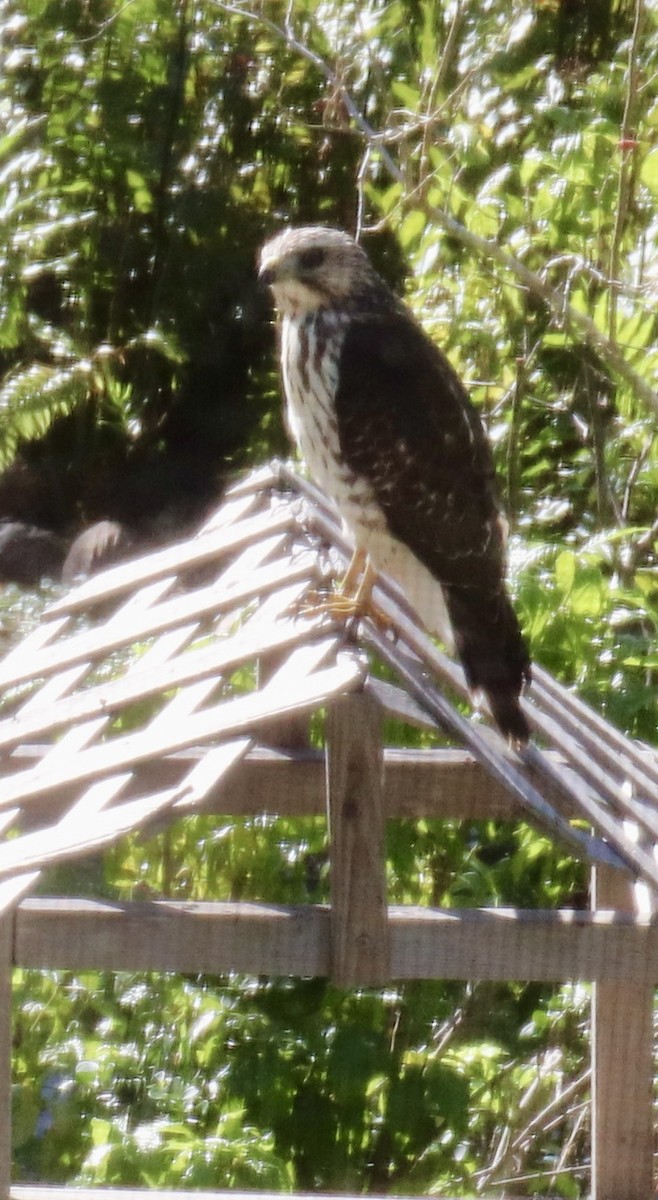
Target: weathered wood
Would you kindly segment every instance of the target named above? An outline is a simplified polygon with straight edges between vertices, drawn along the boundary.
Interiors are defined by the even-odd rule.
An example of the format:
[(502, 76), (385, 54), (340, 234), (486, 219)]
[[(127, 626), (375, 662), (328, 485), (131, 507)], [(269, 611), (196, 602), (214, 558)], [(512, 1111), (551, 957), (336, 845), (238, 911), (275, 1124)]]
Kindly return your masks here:
[(386, 895), (385, 817), (384, 809), (381, 711), (374, 698), (362, 692), (334, 702), (329, 708), (326, 723), (327, 761), (327, 799), (331, 849), (331, 882), (332, 980), (340, 986), (376, 986), (385, 984), (390, 976)]
[[(273, 459), (268, 462), (252, 470), (246, 475), (239, 478), (226, 489), (225, 498), (231, 501), (237, 497), (241, 497), (272, 488), (280, 484), (283, 477), (283, 462), (277, 459)], [(215, 517), (210, 517), (211, 524)]]
[[(653, 1012), (655, 975), (635, 981), (613, 979), (615, 962), (609, 964), (610, 978), (595, 983), (593, 994), (593, 1066), (592, 1101), (593, 1111), (592, 1200), (647, 1200), (655, 1194), (653, 1164), (655, 1145), (653, 1110)], [(634, 913), (633, 885), (616, 872), (598, 866), (595, 870), (594, 898), (596, 906), (614, 907), (619, 913)]]
[(247, 518), (236, 525), (211, 529), (186, 541), (176, 543), (109, 568), (90, 579), (48, 607), (46, 616), (75, 613), (128, 591), (133, 591), (139, 584), (148, 583), (162, 576), (182, 574), (186, 570), (199, 567), (210, 561), (217, 560), (219, 564), (224, 556), (271, 534), (290, 528), (294, 518), (292, 512), (279, 505), (276, 509)]
[[(332, 696), (352, 689), (361, 681), (361, 668), (356, 660), (343, 656), (336, 664), (306, 675), (303, 666), (303, 652), (310, 647), (302, 647), (293, 652), (299, 678), (283, 691), (278, 688), (278, 674), (261, 692), (230, 699), (189, 715), (185, 720), (151, 730), (147, 728), (78, 752), (70, 761), (57, 761), (51, 768), (47, 754), (37, 767), (10, 776), (0, 783), (0, 806), (7, 807), (19, 800), (25, 801), (70, 783), (80, 783), (116, 772), (141, 761), (218, 737), (229, 737), (255, 729), (262, 723), (266, 723), (276, 714), (312, 709)], [(311, 647), (322, 660), (336, 644), (335, 639), (327, 639)]]
[(327, 975), (329, 971), (329, 911), (319, 907), (299, 908), (250, 904), (177, 903), (160, 901), (149, 904), (112, 905), (85, 901), (25, 900), (18, 909), (15, 960), (18, 965), (56, 963), (116, 970), (179, 970), (206, 973), (220, 973), (231, 970), (253, 973), (308, 975)]
[[(116, 1188), (97, 1187), (87, 1188), (75, 1185), (75, 1189), (60, 1186), (31, 1184), (11, 1187), (11, 1200), (130, 1200), (134, 1197), (146, 1200), (213, 1200), (282, 1200), (282, 1192), (225, 1190), (221, 1191), (197, 1191), (168, 1189)], [(336, 1193), (285, 1193), (287, 1200), (336, 1200)], [(341, 1192), (339, 1200), (361, 1200), (360, 1196), (350, 1196)], [(449, 1200), (449, 1198), (433, 1194), (433, 1200)], [(384, 1200), (371, 1193), (371, 1200)], [(485, 1196), (478, 1200), (486, 1200)]]
[[(384, 796), (387, 818), (464, 819), (518, 819), (520, 808), (465, 750), (408, 750), (384, 749)], [(326, 775), (324, 754), (319, 751), (286, 752), (260, 747), (253, 749), (232, 777), (211, 790), (189, 810), (236, 816), (267, 814), (286, 816), (320, 815), (326, 813)], [(202, 748), (191, 748), (133, 765), (130, 793), (141, 796), (181, 785), (185, 774), (206, 754)], [(64, 784), (32, 799), (22, 812), (19, 828), (27, 830), (48, 820), (54, 821), (77, 796), (76, 788)], [(26, 771), (41, 759), (49, 747), (21, 747), (16, 766)], [(12, 809), (12, 822), (19, 811)]]
[[(62, 833), (67, 827), (79, 836), (80, 826), (84, 829), (95, 815), (112, 802), (121, 791), (128, 777), (124, 775), (92, 785), (77, 802), (72, 805), (65, 813), (58, 824), (56, 832), (61, 837)], [(13, 875), (5, 875), (0, 882), (0, 915), (15, 905), (22, 896), (33, 888), (39, 878), (40, 870), (24, 872)], [(20, 838), (11, 845), (25, 844), (25, 838)], [(48, 849), (52, 849), (52, 841), (48, 837)], [(39, 867), (43, 866), (43, 860), (39, 859)], [(4, 851), (0, 845), (0, 854)], [(41, 830), (37, 836), (42, 836)]]
[[(274, 720), (261, 728), (259, 738), (264, 745), (290, 751), (304, 751), (310, 746), (309, 722), (310, 718), (308, 712), (293, 718)], [(283, 653), (274, 653), (262, 653), (257, 663), (257, 681), (259, 689), (265, 686), (285, 661)], [(300, 622), (293, 620), (287, 624), (289, 629), (301, 631)], [(270, 631), (267, 637), (271, 650), (275, 639)]]
[[(565, 734), (560, 723), (545, 713), (534, 712), (534, 726), (563, 751), (570, 765), (578, 770), (580, 777), (593, 791), (589, 794), (580, 784), (580, 803), (592, 821), (614, 845), (625, 841), (623, 828), (610, 819), (607, 829), (603, 825), (608, 804), (622, 815), (640, 823), (654, 839), (658, 837), (658, 816), (654, 808), (656, 789), (655, 784), (638, 799), (633, 793), (642, 781), (641, 773), (629, 762), (628, 767), (632, 774), (626, 775), (622, 772), (617, 780), (612, 770), (619, 771), (619, 756), (597, 753), (586, 744), (580, 745), (570, 734)], [(532, 752), (535, 767), (541, 769), (546, 763), (536, 748), (531, 746), (525, 752), (526, 756)], [(564, 780), (564, 791), (568, 790), (570, 781)], [(607, 803), (602, 807), (599, 797)], [(591, 808), (586, 809), (588, 801)]]
[[(592, 790), (588, 783), (572, 771), (565, 770), (559, 763), (550, 760), (532, 744), (525, 749), (526, 761), (531, 764), (539, 777), (561, 785), (565, 796), (572, 796), (575, 806), (590, 823), (596, 834), (607, 840), (603, 843), (596, 837), (592, 846), (591, 859), (603, 865), (617, 865), (624, 863), (627, 869), (632, 868), (656, 891), (658, 887), (658, 868), (655, 858), (640, 842), (631, 840), (627, 835), (624, 821), (611, 810)], [(616, 850), (621, 858), (616, 864), (612, 858), (608, 862), (597, 852), (601, 845), (608, 845), (611, 855)], [(610, 793), (605, 788), (603, 798), (610, 798)], [(549, 726), (554, 726), (555, 722), (546, 722)], [(565, 743), (563, 739), (559, 744), (563, 748)]]
[(11, 1107), (12, 1057), (12, 966), (14, 911), (0, 917), (0, 1200), (8, 1200), (11, 1177)]
[[(271, 628), (267, 619), (268, 600), (264, 601), (252, 619), (261, 643), (257, 656), (257, 680), (259, 688), (264, 688), (285, 663), (283, 651), (285, 645), (277, 635), (277, 630), (288, 629), (298, 641), (304, 638), (304, 629), (306, 622), (295, 617), (296, 602), (301, 601), (303, 593), (301, 591), (297, 598), (289, 607), (285, 621), (279, 620), (277, 627)], [(309, 726), (309, 714), (305, 713), (296, 717), (273, 721), (261, 729), (259, 736), (264, 745), (290, 751), (306, 751), (310, 745)], [(308, 628), (313, 629), (313, 621)]]
[(387, 715), (410, 725), (427, 731), (434, 732), (440, 729), (436, 721), (402, 689), (390, 683), (369, 676), (363, 689), (373, 696)]
[[(568, 689), (541, 667), (535, 664), (530, 693), (551, 712), (561, 711), (563, 717), (568, 715), (570, 728), (576, 732), (580, 744), (585, 744), (598, 755), (603, 750), (613, 767), (614, 773), (637, 779), (641, 790), (648, 787), (650, 791), (658, 785), (658, 756), (654, 749), (631, 740), (583, 701), (579, 696)], [(635, 773), (640, 772), (641, 779)]]
[(59, 824), (14, 839), (0, 846), (0, 874), (7, 876), (50, 864), (59, 860), (88, 854), (110, 844), (123, 835), (139, 828), (163, 809), (178, 804), (198, 803), (212, 786), (216, 787), (247, 751), (250, 743), (247, 737), (211, 749), (198, 763), (178, 787), (115, 805), (107, 811), (102, 811), (126, 783), (128, 776), (111, 777), (92, 785), (87, 794), (65, 814)]
[[(522, 810), (501, 785), (492, 780), (467, 751), (453, 749), (437, 750), (387, 749), (383, 753), (385, 806), (387, 818), (516, 819)], [(256, 750), (250, 755), (237, 775), (231, 780), (223, 801), (235, 813), (270, 811), (286, 815), (319, 813), (325, 810), (325, 766), (322, 754), (282, 755)]]
[[(282, 621), (276, 625), (251, 631), (249, 622), (237, 635), (171, 658), (184, 642), (193, 636), (194, 630), (176, 630), (162, 636), (123, 676), (88, 687), (55, 703), (56, 697), (48, 684), (15, 714), (0, 721), (0, 748), (5, 749), (22, 741), (36, 738), (68, 724), (75, 724), (98, 713), (111, 715), (127, 705), (187, 684), (231, 670), (257, 656), (273, 653), (278, 649), (289, 650), (314, 635), (313, 627), (300, 622)], [(79, 674), (79, 668), (73, 668), (48, 681), (53, 685), (61, 681), (59, 691), (68, 689)]]
[[(40, 968), (222, 972), (233, 970), (276, 975), (328, 975), (330, 968), (330, 915), (327, 907), (286, 907), (244, 903), (155, 902), (151, 904), (110, 904), (81, 900), (51, 900), (35, 898), (21, 902), (16, 917), (15, 964)], [(617, 980), (649, 986), (658, 980), (658, 931), (649, 918), (628, 917), (612, 911), (520, 911), (512, 909), (446, 910), (398, 906), (389, 908), (390, 979), (443, 979), (524, 980), (554, 982), (568, 980)]]
[(167, 631), (182, 624), (205, 617), (214, 617), (242, 606), (261, 594), (269, 593), (296, 580), (312, 577), (315, 565), (312, 554), (305, 552), (295, 556), (294, 563), (287, 558), (255, 570), (249, 579), (224, 592), (212, 584), (166, 600), (146, 611), (132, 614), (123, 621), (100, 626), (74, 634), (32, 655), (27, 654), (10, 664), (6, 658), (0, 665), (0, 687), (9, 687), (32, 679), (35, 675), (45, 676), (78, 662), (92, 661), (131, 644)]
[(196, 531), (194, 536), (198, 537), (219, 528), (235, 524), (262, 507), (265, 496), (255, 488), (246, 487), (241, 492), (230, 490), (225, 492), (223, 501), (211, 514)]
[[(364, 623), (364, 639), (375, 648), (383, 661), (393, 669), (419, 703), (425, 707), (443, 728), (455, 736), (486, 768), (488, 772), (514, 795), (539, 825), (586, 861), (598, 861), (631, 870), (634, 866), (653, 886), (658, 887), (658, 865), (637, 846), (634, 858), (629, 845), (623, 844), (623, 856), (601, 839), (591, 837), (571, 826), (537, 789), (524, 773), (522, 758), (516, 755), (501, 753), (502, 741), (497, 734), (483, 734), (482, 730), (462, 716), (428, 680), (425, 666), (411, 660), (398, 643), (393, 644), (370, 620)], [(444, 658), (429, 642), (415, 624), (398, 611), (395, 621), (401, 640), (407, 637), (414, 648), (425, 646), (425, 654), (428, 660), (439, 665)], [(598, 815), (599, 824), (614, 831), (615, 846), (619, 848), (621, 825), (601, 810)]]

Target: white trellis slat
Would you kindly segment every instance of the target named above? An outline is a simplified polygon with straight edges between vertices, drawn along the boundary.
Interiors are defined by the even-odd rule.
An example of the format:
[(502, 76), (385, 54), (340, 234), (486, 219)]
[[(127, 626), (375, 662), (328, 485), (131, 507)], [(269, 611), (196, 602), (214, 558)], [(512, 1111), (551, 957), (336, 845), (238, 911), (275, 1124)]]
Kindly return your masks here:
[(228, 669), (233, 669), (254, 655), (266, 652), (272, 641), (283, 648), (292, 646), (296, 639), (295, 631), (290, 625), (270, 634), (269, 640), (263, 635), (257, 639), (244, 636), (174, 657), (194, 634), (196, 626), (183, 627), (163, 636), (139, 659), (132, 661), (125, 676), (86, 688), (73, 696), (65, 696), (56, 706), (53, 702), (60, 688), (52, 686), (61, 682), (66, 687), (77, 679), (78, 669), (74, 668), (50, 681), (13, 716), (0, 721), (0, 748), (6, 748), (22, 740), (43, 735), (65, 725), (75, 725), (101, 711), (108, 716), (128, 705), (187, 683), (196, 682), (209, 675), (216, 676)]
[[(524, 710), (545, 743), (511, 755), (496, 734), (468, 720), (449, 697), (467, 697), (463, 671), (421, 631), (395, 586), (380, 579), (374, 597), (389, 623), (385, 632), (369, 619), (341, 628), (296, 614), (306, 589), (343, 570), (352, 549), (330, 504), (286, 464), (271, 464), (236, 484), (196, 535), (109, 569), (50, 605), (42, 622), (0, 662), (0, 684), (8, 693), (0, 724), (0, 971), (0, 1195), (8, 1190), (8, 1123), (1, 1116), (8, 1094), (8, 979), (11, 966), (326, 974), (358, 986), (388, 979), (595, 980), (597, 987), (593, 1193), (597, 1200), (646, 1200), (653, 1155), (650, 1102), (652, 998), (658, 975), (658, 932), (652, 914), (658, 889), (658, 759), (647, 749), (633, 745), (538, 667)], [(112, 905), (70, 900), (20, 900), (50, 863), (99, 850), (131, 830), (159, 828), (172, 817), (200, 810), (241, 814), (321, 812), (327, 787), (333, 826), (333, 905), (282, 908), (263, 904), (186, 904)], [(386, 816), (517, 817), (521, 811), (603, 868), (611, 888), (595, 912), (470, 911), (385, 907), (383, 833)], [(256, 739), (285, 735), (285, 717), (308, 712), (328, 705), (329, 771), (318, 749), (282, 754), (259, 746)], [(429, 732), (449, 729), (463, 748), (401, 752), (379, 747), (377, 707)], [(614, 899), (632, 872), (644, 878), (650, 902), (645, 912)], [(642, 1079), (641, 1089), (614, 1076), (622, 1053), (627, 1080)], [(369, 665), (373, 655), (389, 672), (385, 683)], [(241, 696), (231, 682), (238, 670), (249, 690)], [(32, 1200), (29, 1189), (14, 1188), (15, 1200)], [(570, 823), (586, 821), (594, 836)]]
[(216, 585), (204, 586), (189, 594), (166, 600), (145, 612), (129, 616), (115, 627), (84, 630), (55, 645), (47, 647), (38, 655), (29, 655), (7, 668), (5, 663), (0, 664), (0, 687), (8, 687), (33, 679), (35, 675), (46, 675), (77, 662), (93, 660), (194, 619), (217, 616), (221, 612), (237, 608), (259, 594), (265, 594), (296, 580), (312, 578), (313, 561), (311, 555), (298, 556), (295, 561), (283, 560), (259, 568), (241, 585), (237, 584), (228, 592), (218, 592)]
[[(109, 740), (99, 746), (81, 750), (66, 762), (62, 762), (58, 754), (51, 768), (48, 752), (36, 767), (13, 775), (0, 782), (0, 807), (6, 807), (20, 801), (25, 802), (54, 788), (87, 781), (130, 766), (141, 760), (162, 755), (219, 737), (231, 737), (251, 728), (255, 729), (276, 717), (312, 708), (335, 695), (355, 687), (362, 681), (362, 667), (346, 655), (334, 665), (315, 672), (307, 677), (287, 680), (285, 689), (279, 688), (276, 675), (262, 691), (213, 705), (200, 712), (192, 713), (182, 722), (170, 723), (154, 732), (149, 728)], [(333, 639), (322, 646), (327, 653), (337, 645)]]
[[(14, 839), (0, 848), (0, 875), (10, 876), (37, 866), (44, 867), (62, 859), (93, 852), (113, 842), (120, 836), (138, 829), (162, 810), (182, 801), (186, 804), (200, 803), (210, 788), (214, 788), (249, 749), (250, 739), (244, 738), (228, 742), (210, 752), (199, 769), (193, 768), (180, 786), (158, 793), (114, 805), (105, 812), (103, 804), (95, 803), (88, 792), (78, 804), (75, 819), (69, 813), (55, 826)], [(129, 777), (124, 775), (106, 780), (105, 803), (114, 799)], [(89, 793), (98, 792), (98, 784)]]
[(68, 614), (88, 608), (96, 602), (106, 603), (113, 597), (162, 576), (179, 575), (185, 570), (199, 567), (210, 561), (216, 561), (268, 535), (292, 528), (293, 518), (290, 511), (279, 507), (263, 514), (259, 514), (235, 525), (208, 531), (184, 542), (159, 550), (110, 568), (100, 576), (96, 576), (50, 606), (47, 613), (56, 616), (62, 613)]

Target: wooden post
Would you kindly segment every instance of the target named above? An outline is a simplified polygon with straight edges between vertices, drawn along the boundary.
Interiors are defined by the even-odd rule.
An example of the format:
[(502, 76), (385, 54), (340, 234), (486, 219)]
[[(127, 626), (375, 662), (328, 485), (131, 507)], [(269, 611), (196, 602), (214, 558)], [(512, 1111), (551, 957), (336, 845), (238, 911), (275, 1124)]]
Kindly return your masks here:
[(9, 1200), (11, 1177), (12, 1144), (11, 1131), (11, 1078), (12, 1056), (12, 977), (13, 937), (15, 910), (12, 906), (0, 919), (0, 1200)]
[(380, 710), (376, 700), (359, 692), (331, 704), (327, 717), (327, 793), (331, 851), (332, 981), (341, 986), (380, 986), (390, 979), (386, 890), (385, 831), (383, 788), (383, 760)]
[[(650, 1200), (654, 1195), (653, 1161), (654, 1149), (653, 1080), (653, 988), (650, 984), (620, 981), (595, 983), (593, 990), (592, 1160), (592, 1200)], [(613, 868), (596, 866), (594, 873), (594, 904), (596, 908), (613, 909), (623, 912), (635, 912), (634, 884), (626, 876)]]
[[(309, 726), (309, 716), (307, 712), (295, 715), (290, 715), (281, 720), (274, 720), (260, 727), (258, 741), (263, 745), (281, 750), (304, 750), (310, 747)], [(259, 689), (263, 688), (291, 654), (288, 652), (259, 659), (257, 665), (257, 684)]]

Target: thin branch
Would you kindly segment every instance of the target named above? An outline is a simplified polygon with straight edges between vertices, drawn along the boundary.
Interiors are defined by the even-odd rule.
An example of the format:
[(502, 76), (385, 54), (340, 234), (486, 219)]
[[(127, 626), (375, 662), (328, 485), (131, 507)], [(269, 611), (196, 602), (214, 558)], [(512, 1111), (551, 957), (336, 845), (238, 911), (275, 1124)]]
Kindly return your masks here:
[(641, 452), (637, 454), (632, 462), (628, 472), (621, 507), (621, 512), (625, 523), (629, 523), (631, 504), (634, 490), (641, 472), (644, 467), (651, 456), (652, 448), (652, 442), (647, 440)]
[[(474, 1178), (478, 1179), (478, 1191), (501, 1185), (503, 1176), (515, 1167), (519, 1170), (538, 1141), (543, 1136), (555, 1125), (567, 1119), (570, 1114), (579, 1111), (580, 1106), (570, 1107), (572, 1100), (580, 1094), (591, 1082), (591, 1071), (589, 1067), (585, 1072), (572, 1081), (560, 1092), (554, 1096), (537, 1112), (530, 1118), (520, 1132), (508, 1137), (486, 1167), (476, 1172)], [(544, 1083), (544, 1079), (540, 1073), (530, 1086), (538, 1088)], [(529, 1090), (523, 1100), (527, 1103)], [(589, 1112), (589, 1102), (585, 1106)], [(559, 1161), (556, 1168), (562, 1166)]]
[[(430, 90), (429, 101), (426, 106), (428, 113), (433, 115), (431, 119), (425, 119), (423, 136), (419, 155), (420, 161), (420, 174), (421, 178), (425, 177), (429, 154), (431, 135), (436, 118), (433, 110), (436, 108), (436, 99), (444, 88), (455, 63), (459, 45), (459, 37), (463, 23), (463, 13), (461, 0), (457, 0), (455, 10), (447, 34), (440, 61)], [(445, 107), (441, 104), (439, 111)]]
[(566, 1105), (576, 1096), (591, 1084), (591, 1070), (589, 1067), (579, 1076), (573, 1080), (559, 1093), (550, 1100), (540, 1112), (536, 1113), (521, 1132), (517, 1135), (512, 1144), (512, 1149), (516, 1150), (521, 1148), (526, 1140), (548, 1130), (553, 1125), (556, 1114), (560, 1120), (564, 1119)]
[[(463, 245), (473, 251), (489, 270), (493, 264), (514, 275), (521, 286), (543, 302), (560, 325), (580, 335), (586, 344), (600, 356), (610, 370), (626, 382), (636, 395), (649, 409), (658, 415), (658, 392), (627, 362), (616, 343), (604, 334), (590, 317), (571, 306), (561, 293), (552, 287), (496, 242), (474, 233), (444, 210), (421, 197), (420, 206), (427, 216)], [(380, 160), (392, 179), (406, 187), (406, 175), (384, 145), (384, 136), (374, 129), (359, 108), (351, 94), (327, 62), (297, 37), (288, 23), (284, 28), (268, 18), (241, 5), (213, 0), (215, 6), (228, 14), (240, 17), (254, 24), (260, 24), (315, 67), (336, 92), (340, 94), (346, 110), (367, 143), (376, 150)]]
[(634, 169), (632, 158), (633, 151), (628, 149), (627, 143), (635, 138), (638, 107), (638, 93), (641, 75), (639, 49), (644, 20), (644, 0), (636, 0), (633, 30), (628, 55), (628, 82), (620, 135), (621, 144), (617, 202), (609, 265), (610, 287), (608, 313), (608, 327), (610, 338), (616, 341), (617, 321), (618, 285), (621, 257), (621, 246), (630, 202)]
[(632, 580), (636, 571), (643, 559), (651, 553), (658, 539), (658, 516), (649, 528), (636, 540), (630, 544), (627, 551), (623, 556), (620, 573), (624, 581), (628, 583)]
[(566, 1169), (572, 1152), (577, 1146), (578, 1140), (583, 1130), (589, 1120), (590, 1108), (590, 1104), (584, 1104), (577, 1114), (566, 1142), (562, 1148), (556, 1169), (552, 1174), (548, 1182), (548, 1186), (552, 1188), (556, 1185), (558, 1176), (560, 1172)]

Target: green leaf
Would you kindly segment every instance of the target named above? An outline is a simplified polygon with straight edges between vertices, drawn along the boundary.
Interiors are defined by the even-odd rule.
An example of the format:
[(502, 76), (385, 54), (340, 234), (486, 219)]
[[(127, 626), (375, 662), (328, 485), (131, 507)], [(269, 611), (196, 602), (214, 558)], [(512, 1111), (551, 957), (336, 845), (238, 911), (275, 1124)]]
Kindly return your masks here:
[(658, 197), (658, 148), (655, 148), (646, 155), (642, 163), (640, 170), (640, 179), (649, 189), (654, 195)]
[(423, 232), (427, 223), (427, 216), (421, 209), (414, 209), (405, 216), (399, 231), (399, 236), (402, 246), (407, 249), (416, 242)]
[(576, 558), (572, 551), (565, 551), (559, 553), (556, 559), (555, 568), (555, 580), (560, 591), (564, 594), (568, 594), (573, 586), (576, 575)]

